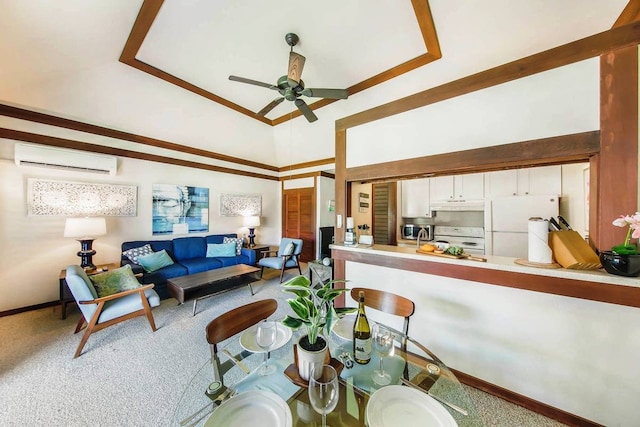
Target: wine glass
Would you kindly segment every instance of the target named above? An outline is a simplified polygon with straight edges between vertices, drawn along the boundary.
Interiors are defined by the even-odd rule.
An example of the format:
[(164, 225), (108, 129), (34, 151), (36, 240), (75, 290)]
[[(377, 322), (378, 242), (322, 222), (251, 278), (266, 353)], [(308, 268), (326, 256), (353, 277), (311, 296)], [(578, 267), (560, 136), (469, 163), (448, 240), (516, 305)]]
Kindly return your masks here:
[[(323, 365), (313, 368), (309, 378), (309, 386), (308, 390), (310, 402), (315, 411), (322, 415), (322, 427), (326, 427), (326, 415), (331, 412), (336, 408), (339, 398), (339, 386), (337, 373), (333, 367), (329, 365)], [(312, 371), (321, 369), (321, 374), (315, 379), (316, 374)]]
[(277, 334), (277, 324), (273, 321), (264, 320), (257, 325), (256, 334), (256, 343), (264, 352), (265, 364), (259, 369), (259, 374), (265, 376), (270, 375), (275, 371), (275, 367), (273, 365), (269, 366), (269, 359), (268, 354), (271, 347), (275, 342)]
[(379, 385), (386, 385), (390, 384), (391, 380), (390, 374), (384, 371), (383, 362), (384, 357), (388, 356), (393, 348), (394, 336), (390, 330), (379, 324), (373, 325), (372, 342), (374, 351), (378, 354), (380, 362), (380, 369), (373, 372), (372, 376), (373, 382)]

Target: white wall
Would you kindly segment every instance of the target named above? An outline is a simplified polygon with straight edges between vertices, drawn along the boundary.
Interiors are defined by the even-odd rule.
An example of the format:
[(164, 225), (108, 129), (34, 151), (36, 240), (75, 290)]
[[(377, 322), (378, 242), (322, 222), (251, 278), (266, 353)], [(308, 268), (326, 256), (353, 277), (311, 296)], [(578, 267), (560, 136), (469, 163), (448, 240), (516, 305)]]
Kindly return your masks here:
[[(373, 226), (373, 209), (372, 204), (373, 198), (372, 187), (372, 183), (359, 184), (353, 183), (351, 189), (351, 215), (354, 219), (355, 231), (358, 237), (360, 236), (360, 231), (356, 227), (366, 224), (372, 228)], [(369, 194), (369, 207), (366, 212), (359, 212), (359, 193), (365, 193)], [(371, 228), (368, 233), (371, 234)]]
[[(369, 265), (347, 262), (346, 275), (351, 287), (362, 286), (389, 291), (411, 299), (416, 305), (416, 312), (410, 322), (410, 334), (429, 348), (450, 367), (558, 408), (608, 426), (639, 426), (640, 422), (637, 406), (640, 387), (637, 380), (640, 376), (640, 327), (640, 309), (459, 280)], [(401, 319), (382, 316), (372, 310), (368, 314), (373, 320), (390, 321), (391, 326), (401, 327)], [(347, 306), (353, 306), (353, 301), (347, 301)]]
[(589, 163), (578, 163), (572, 164), (562, 165), (562, 192), (560, 200), (560, 212), (570, 224), (574, 230), (584, 237), (588, 237), (588, 209), (586, 205), (586, 201), (584, 176), (585, 170), (589, 167)]
[(107, 217), (107, 235), (97, 239), (93, 246), (97, 253), (93, 259), (94, 263), (120, 262), (120, 243), (131, 240), (162, 239), (167, 237), (151, 236), (151, 195), (153, 183), (172, 183), (209, 188), (210, 194), (209, 234), (224, 233), (248, 234), (241, 217), (220, 217), (219, 212), (219, 198), (221, 193), (248, 194), (262, 194), (262, 224), (256, 231), (258, 242), (273, 243), (280, 241), (281, 215), (280, 182), (232, 175), (118, 157), (118, 175), (110, 176), (28, 167), (17, 167), (7, 154), (12, 152), (12, 141), (2, 140), (0, 167), (0, 245), (2, 252), (0, 259), (0, 311), (8, 310), (58, 300), (59, 296), (58, 278), (60, 270), (73, 263), (80, 263), (76, 254), (81, 247), (75, 239), (63, 238), (65, 218), (54, 216), (27, 216), (27, 178), (55, 179), (82, 182), (138, 185), (138, 198), (137, 217)]
[(485, 89), (348, 129), (347, 134), (347, 167), (352, 167), (497, 145), (599, 129), (599, 63), (597, 57), (588, 60)]
[(335, 211), (329, 211), (329, 205), (330, 201), (335, 202), (335, 179), (321, 176), (317, 179), (318, 186), (317, 203), (317, 227), (331, 226), (335, 226)]

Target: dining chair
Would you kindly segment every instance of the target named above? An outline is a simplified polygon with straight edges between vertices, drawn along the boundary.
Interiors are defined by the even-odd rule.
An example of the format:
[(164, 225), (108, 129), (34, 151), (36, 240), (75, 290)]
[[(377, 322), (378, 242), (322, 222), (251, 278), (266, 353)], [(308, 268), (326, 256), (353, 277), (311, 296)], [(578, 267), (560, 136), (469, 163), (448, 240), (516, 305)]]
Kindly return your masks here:
[(271, 251), (263, 253), (263, 257), (258, 262), (258, 264), (261, 268), (260, 278), (261, 278), (265, 267), (280, 270), (280, 284), (283, 280), (283, 274), (286, 269), (297, 268), (300, 275), (302, 274), (298, 258), (301, 253), (303, 245), (303, 239), (282, 238), (278, 251)]
[(278, 305), (276, 299), (267, 299), (241, 306), (224, 313), (211, 321), (206, 327), (206, 337), (207, 341), (210, 345), (214, 375), (214, 381), (219, 381), (223, 383), (223, 376), (238, 360), (242, 360), (243, 356), (242, 353), (229, 356), (235, 360), (228, 359), (226, 363), (221, 363), (218, 354), (218, 344), (256, 324), (272, 315), (276, 310)]
[(350, 294), (353, 299), (357, 301), (359, 297), (359, 292), (364, 292), (364, 302), (365, 306), (390, 314), (400, 316), (404, 318), (403, 329), (402, 331), (405, 336), (402, 340), (401, 344), (404, 351), (406, 351), (407, 345), (406, 337), (408, 334), (410, 317), (415, 313), (415, 305), (413, 301), (399, 295), (392, 293), (373, 289), (356, 287), (351, 289)]
[(80, 266), (72, 265), (67, 267), (65, 280), (81, 312), (81, 316), (74, 333), (79, 333), (87, 323), (85, 332), (81, 339), (73, 358), (76, 358), (80, 355), (90, 335), (107, 327), (138, 316), (146, 316), (151, 328), (155, 332), (156, 328), (151, 308), (160, 305), (159, 295), (153, 290), (154, 284), (142, 285), (134, 289), (127, 290), (103, 297), (99, 297), (94, 285)]

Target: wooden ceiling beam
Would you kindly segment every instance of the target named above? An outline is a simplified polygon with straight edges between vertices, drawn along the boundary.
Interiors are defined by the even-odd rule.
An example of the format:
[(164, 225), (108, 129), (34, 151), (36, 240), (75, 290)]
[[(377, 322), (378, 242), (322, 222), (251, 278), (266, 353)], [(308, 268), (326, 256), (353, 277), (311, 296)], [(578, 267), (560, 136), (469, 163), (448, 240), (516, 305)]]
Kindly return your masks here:
[(4, 128), (0, 128), (0, 138), (4, 138), (12, 140), (33, 143), (105, 154), (142, 160), (212, 171), (269, 180), (278, 181), (278, 177), (246, 171), (229, 168), (197, 162), (167, 157), (163, 156), (111, 147), (62, 138)]

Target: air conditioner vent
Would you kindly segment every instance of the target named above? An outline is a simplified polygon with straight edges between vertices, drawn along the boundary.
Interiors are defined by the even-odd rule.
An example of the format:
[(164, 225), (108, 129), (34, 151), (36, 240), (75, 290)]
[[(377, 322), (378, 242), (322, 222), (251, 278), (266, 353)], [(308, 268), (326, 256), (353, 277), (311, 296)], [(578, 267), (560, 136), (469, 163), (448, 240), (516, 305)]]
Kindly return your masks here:
[(115, 175), (117, 171), (117, 158), (112, 156), (54, 147), (36, 145), (17, 143), (15, 146), (15, 163), (19, 166), (31, 166), (80, 172), (104, 174)]

